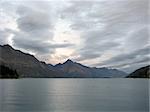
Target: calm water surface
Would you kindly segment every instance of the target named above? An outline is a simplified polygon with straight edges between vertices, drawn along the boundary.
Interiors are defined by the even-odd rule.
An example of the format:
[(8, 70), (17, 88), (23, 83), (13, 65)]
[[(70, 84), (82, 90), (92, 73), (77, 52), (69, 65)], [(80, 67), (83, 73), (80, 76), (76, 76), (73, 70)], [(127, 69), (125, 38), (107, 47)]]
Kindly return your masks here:
[(6, 79), (2, 80), (1, 78), (0, 83), (0, 112), (149, 112), (149, 79)]

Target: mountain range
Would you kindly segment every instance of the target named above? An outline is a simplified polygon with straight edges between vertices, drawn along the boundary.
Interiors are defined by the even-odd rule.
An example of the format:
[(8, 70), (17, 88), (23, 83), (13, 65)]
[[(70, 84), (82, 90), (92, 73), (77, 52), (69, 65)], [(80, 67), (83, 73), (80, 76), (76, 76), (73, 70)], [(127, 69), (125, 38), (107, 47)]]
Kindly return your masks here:
[(79, 63), (73, 62), (72, 60), (68, 59), (67, 61), (61, 64), (61, 63), (55, 65), (54, 68), (58, 70), (59, 70), (64, 73), (68, 76), (73, 77), (86, 77), (84, 78), (89, 77), (103, 77), (107, 78), (108, 76), (108, 78), (115, 77), (122, 77), (126, 76), (126, 73), (118, 70), (116, 69), (109, 69), (104, 67), (104, 68), (88, 67), (83, 65)]
[(24, 78), (57, 78), (55, 77), (66, 78), (117, 78), (126, 77), (128, 74), (122, 71), (115, 69), (110, 69), (106, 67), (100, 68), (93, 67), (89, 67), (73, 61), (69, 59), (66, 62), (57, 64), (56, 65), (48, 64), (44, 63), (46, 62), (42, 62), (37, 59), (32, 55), (15, 49), (9, 45), (0, 45), (0, 65), (2, 65), (8, 67), (13, 70), (16, 70), (19, 75), (19, 77)]
[(21, 52), (23, 51), (16, 50), (9, 45), (2, 45), (4, 46), (0, 46), (0, 64), (8, 67), (12, 69), (17, 71), (17, 72), (20, 76), (21, 77), (33, 77), (37, 78), (44, 77), (53, 77), (59, 75), (60, 75), (60, 73), (56, 71), (49, 69), (49, 65), (48, 67), (46, 63), (41, 62), (38, 60), (32, 55), (25, 53)]

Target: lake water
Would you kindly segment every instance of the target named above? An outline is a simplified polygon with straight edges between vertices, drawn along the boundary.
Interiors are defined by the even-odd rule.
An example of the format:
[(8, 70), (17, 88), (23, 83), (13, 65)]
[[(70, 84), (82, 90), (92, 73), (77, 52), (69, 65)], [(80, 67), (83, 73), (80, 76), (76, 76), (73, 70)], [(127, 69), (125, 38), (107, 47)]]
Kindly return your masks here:
[(147, 79), (90, 79), (38, 79), (29, 79), (0, 79), (0, 112), (149, 112), (149, 80)]

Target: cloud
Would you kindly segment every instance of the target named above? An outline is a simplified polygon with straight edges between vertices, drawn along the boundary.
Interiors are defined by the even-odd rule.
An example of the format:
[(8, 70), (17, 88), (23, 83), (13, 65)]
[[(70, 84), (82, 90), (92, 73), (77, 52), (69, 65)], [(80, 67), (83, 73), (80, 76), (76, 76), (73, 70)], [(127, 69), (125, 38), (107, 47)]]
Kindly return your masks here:
[(8, 39), (7, 38), (9, 35), (7, 32), (3, 31), (0, 30), (0, 44), (3, 44), (1, 45), (6, 44), (8, 43)]
[[(149, 62), (150, 58), (150, 54), (149, 56), (150, 50), (149, 48), (150, 46), (146, 46), (146, 47), (133, 51), (129, 53), (123, 54), (118, 55), (111, 58), (100, 63), (95, 64), (98, 66), (109, 66), (113, 68), (117, 68), (124, 69), (124, 66), (129, 73), (129, 71), (130, 67), (134, 65), (135, 64), (140, 64), (144, 63), (146, 65), (150, 64)], [(128, 67), (125, 66), (129, 65), (128, 66)]]
[[(20, 35), (16, 35), (19, 37), (17, 38), (18, 37), (13, 38), (14, 46), (17, 47), (27, 50), (31, 51), (38, 54), (38, 55), (41, 54), (53, 53), (54, 52), (56, 48), (62, 48), (69, 47), (73, 46), (73, 44), (67, 43), (58, 43), (52, 42), (54, 43), (50, 42), (45, 41), (47, 40), (43, 41), (45, 40), (41, 41), (40, 39), (33, 39), (31, 38), (30, 40), (30, 36), (28, 37), (29, 36), (24, 34), (25, 37), (20, 38)], [(23, 36), (22, 34), (21, 36)]]
[(113, 49), (115, 47), (119, 46), (119, 43), (113, 42), (108, 42), (110, 41), (106, 42), (104, 42), (98, 43), (100, 42), (96, 43), (97, 42), (93, 43), (92, 40), (90, 44), (85, 44), (85, 46), (83, 46), (83, 48), (79, 50), (79, 54), (81, 55), (73, 60), (80, 61), (89, 60), (93, 59), (100, 58), (103, 53), (103, 51), (105, 51)]
[(17, 28), (15, 29), (10, 29), (10, 31), (9, 33), (7, 29), (4, 29), (3, 33), (1, 30), (1, 41), (2, 39), (1, 44), (5, 44), (9, 43), (10, 45), (10, 42), (8, 42), (9, 36), (11, 34), (13, 34), (12, 39), (11, 37), (12, 45), (17, 49), (18, 49), (22, 50), (26, 52), (32, 53), (41, 59), (47, 58), (49, 58), (45, 56), (49, 56), (54, 53), (57, 48), (66, 48), (74, 46), (73, 44), (65, 42), (56, 42), (53, 40), (55, 28), (55, 25), (58, 18), (57, 19), (57, 15), (55, 11), (51, 11), (55, 9), (54, 8), (52, 5), (52, 2), (32, 1), (25, 1), (21, 2), (2, 2), (3, 6), (2, 4), (3, 15), (5, 15), (8, 19), (12, 17), (11, 12), (15, 18), (15, 21), (11, 19), (10, 21), (14, 22), (17, 26)]
[[(38, 59), (47, 60), (52, 60), (49, 58), (53, 57), (53, 62), (57, 62), (64, 59), (73, 57), (74, 61), (79, 61), (84, 64), (100, 66), (104, 65), (124, 69), (122, 70), (132, 71), (129, 68), (135, 69), (140, 66), (147, 64), (146, 61), (148, 58), (148, 50), (147, 46), (149, 46), (149, 14), (148, 0), (101, 0), (81, 1), (77, 0), (77, 1), (36, 1), (9, 2), (4, 1), (0, 3), (2, 14), (0, 17), (1, 22), (0, 23), (0, 40), (1, 44), (6, 43), (11, 43), (15, 48), (23, 50), (27, 50), (27, 52), (34, 52)], [(63, 52), (67, 51), (66, 54), (71, 54), (66, 56)], [(66, 34), (63, 32), (68, 32)], [(62, 48), (64, 49), (57, 49)]]
[[(53, 37), (53, 32), (54, 28), (53, 23), (51, 19), (51, 15), (46, 11), (43, 11), (36, 2), (32, 3), (32, 1), (30, 5), (29, 3), (25, 4), (24, 4), (18, 7), (16, 13), (17, 11), (18, 16), (19, 16), (17, 20), (16, 20), (18, 27), (20, 31), (20, 32), (24, 32), (21, 34), (25, 34), (25, 33), (29, 35), (31, 37), (29, 38), (34, 38), (42, 40), (46, 39), (49, 40), (47, 39), (52, 39)], [(31, 5), (32, 4), (33, 4), (32, 8)]]
[[(150, 45), (149, 41), (150, 43), (149, 36), (149, 27), (148, 26), (145, 26), (141, 27), (135, 28), (135, 30), (133, 30), (129, 33), (129, 37), (128, 35), (125, 41), (123, 42), (125, 42), (124, 45), (125, 43), (124, 48), (125, 48), (129, 50), (133, 49), (133, 50), (141, 48), (146, 45)], [(127, 46), (129, 47), (126, 47)]]
[[(140, 61), (137, 59), (142, 58), (145, 52), (147, 53), (143, 47), (147, 46), (149, 43), (149, 36), (148, 32), (149, 26), (148, 28), (149, 22), (148, 17), (148, 0), (142, 0), (144, 1), (138, 0), (119, 0), (115, 1), (113, 0), (109, 1), (103, 0), (101, 1), (86, 1), (83, 3), (82, 1), (70, 2), (70, 3), (62, 12), (62, 19), (66, 20), (70, 22), (70, 27), (72, 30), (79, 31), (81, 37), (84, 41), (83, 42), (82, 48), (78, 50), (78, 54), (80, 55), (76, 60), (82, 61), (87, 60), (94, 59), (98, 61), (100, 60), (100, 63), (102, 63), (108, 66), (114, 66), (115, 68), (116, 63), (114, 62), (117, 62), (117, 64), (122, 63), (119, 65), (126, 63), (134, 63), (138, 62), (144, 63)], [(104, 59), (107, 60), (103, 62), (101, 58), (106, 56), (103, 56), (108, 53), (112, 55), (110, 58)], [(94, 61), (90, 63), (99, 66), (97, 65)], [(141, 52), (141, 56), (137, 54)], [(143, 58), (147, 59), (147, 55)], [(139, 57), (137, 58), (135, 57), (135, 55)], [(111, 57), (115, 57), (116, 58), (111, 58)], [(126, 62), (123, 61), (125, 60)]]
[(18, 26), (20, 29), (21, 30), (27, 32), (36, 31), (40, 31), (47, 30), (51, 28), (52, 28), (52, 24), (51, 22), (50, 15), (49, 15), (46, 13), (38, 10), (26, 9), (24, 9), (29, 11), (25, 12), (27, 13), (21, 14), (19, 12), (20, 16), (17, 20)]
[(85, 52), (81, 53), (79, 57), (74, 58), (74, 60), (78, 61), (89, 60), (94, 59), (101, 56), (100, 53), (97, 53), (93, 52), (95, 53), (91, 53), (88, 51), (83, 51)]
[(109, 60), (106, 61), (110, 63), (113, 62), (119, 62), (123, 61), (132, 60), (136, 58), (138, 58), (142, 56), (144, 56), (149, 54), (149, 50), (150, 50), (149, 48), (150, 46), (137, 50), (133, 51), (135, 52), (130, 53), (117, 55), (117, 56), (112, 58)]

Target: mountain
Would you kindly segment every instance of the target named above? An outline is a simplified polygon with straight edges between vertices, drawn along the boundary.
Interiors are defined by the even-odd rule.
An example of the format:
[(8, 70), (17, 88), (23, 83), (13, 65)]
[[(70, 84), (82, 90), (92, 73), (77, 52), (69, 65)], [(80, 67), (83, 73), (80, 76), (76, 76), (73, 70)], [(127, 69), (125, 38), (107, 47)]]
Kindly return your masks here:
[(26, 77), (41, 78), (45, 78), (54, 77), (52, 78), (59, 77), (63, 77), (70, 78), (74, 77), (79, 78), (93, 78), (110, 77), (108, 78), (115, 77), (125, 77), (127, 74), (124, 72), (120, 71), (116, 69), (100, 68), (88, 67), (83, 65), (79, 63), (73, 62), (73, 61), (69, 59), (65, 62), (61, 64), (61, 63), (58, 64), (54, 66), (51, 64), (47, 64), (38, 60), (32, 55), (25, 53), (19, 50), (16, 50), (9, 45), (0, 45), (0, 65), (2, 65), (8, 67), (13, 70), (17, 70), (16, 71), (19, 75), (19, 77)]
[(67, 77), (92, 77), (92, 74), (89, 67), (84, 66), (78, 63), (74, 62), (69, 59), (67, 61), (62, 64), (60, 63), (54, 66), (55, 68), (56, 69), (61, 71), (66, 74), (64, 75)]
[(128, 76), (126, 77), (129, 78), (150, 78), (150, 65), (143, 67), (136, 70)]
[(54, 66), (55, 68), (56, 69), (61, 71), (67, 75), (66, 78), (67, 76), (72, 77), (86, 77), (84, 78), (89, 77), (94, 78), (98, 77), (96, 78), (107, 77), (109, 78), (114, 77), (125, 77), (127, 74), (124, 72), (120, 71), (116, 69), (110, 69), (103, 67), (105, 68), (94, 68), (85, 66), (79, 63), (73, 62), (72, 60), (68, 59), (67, 61), (61, 64), (61, 63), (58, 64)]
[(53, 70), (48, 67), (46, 63), (38, 61), (34, 56), (26, 53), (24, 53), (18, 50), (13, 49), (10, 45), (5, 45), (1, 46), (0, 44), (0, 65), (4, 65), (8, 67), (17, 71), (21, 78), (22, 77), (38, 77), (36, 78), (43, 77), (54, 77), (61, 76), (61, 74), (57, 71)]

